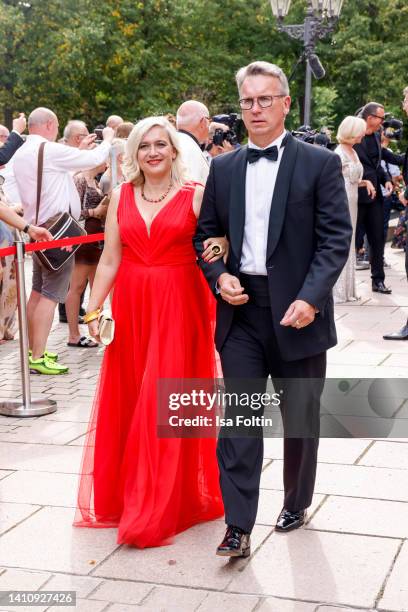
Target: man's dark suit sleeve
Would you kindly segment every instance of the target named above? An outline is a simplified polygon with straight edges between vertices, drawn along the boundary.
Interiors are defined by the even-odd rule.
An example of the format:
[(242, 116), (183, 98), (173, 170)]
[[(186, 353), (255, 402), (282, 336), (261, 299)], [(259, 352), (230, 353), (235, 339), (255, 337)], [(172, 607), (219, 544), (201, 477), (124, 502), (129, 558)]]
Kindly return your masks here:
[(388, 163), (390, 163), (399, 166), (403, 166), (405, 161), (406, 157), (407, 154), (396, 154), (389, 150), (385, 148), (382, 148), (382, 159)]
[(352, 234), (352, 230), (348, 202), (341, 170), (341, 161), (338, 155), (330, 155), (322, 170), (316, 190), (315, 213), (315, 228), (316, 244), (315, 253), (303, 285), (296, 298), (305, 301), (315, 306), (323, 314), (328, 297), (348, 258)]
[(213, 159), (210, 170), (205, 189), (200, 213), (198, 221), (196, 233), (193, 240), (194, 245), (197, 255), (199, 264), (206, 278), (211, 290), (215, 293), (216, 282), (220, 275), (228, 270), (222, 258), (213, 263), (207, 263), (200, 257), (203, 250), (203, 241), (209, 238), (223, 236), (226, 234), (226, 229), (222, 227), (217, 215), (216, 206), (215, 173), (215, 162)]
[(4, 145), (0, 149), (0, 166), (7, 164), (17, 150), (24, 142), (20, 135), (16, 132), (11, 132), (7, 140)]

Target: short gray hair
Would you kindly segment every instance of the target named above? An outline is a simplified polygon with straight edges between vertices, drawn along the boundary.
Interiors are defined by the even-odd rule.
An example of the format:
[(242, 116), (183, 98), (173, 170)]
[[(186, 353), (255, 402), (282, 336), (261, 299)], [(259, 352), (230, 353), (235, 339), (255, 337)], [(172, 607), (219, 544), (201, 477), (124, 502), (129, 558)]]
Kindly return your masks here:
[(404, 88), (403, 93), (404, 96), (408, 95), (408, 86)]
[(281, 93), (285, 95), (289, 95), (289, 86), (287, 78), (283, 70), (276, 65), (265, 61), (255, 61), (246, 66), (240, 68), (236, 74), (236, 81), (239, 92), (245, 79), (250, 76), (262, 75), (274, 77), (279, 80), (281, 88)]
[(80, 120), (70, 120), (67, 124), (64, 129), (63, 136), (65, 140), (68, 140), (72, 136), (74, 131), (78, 130), (87, 129), (86, 123)]

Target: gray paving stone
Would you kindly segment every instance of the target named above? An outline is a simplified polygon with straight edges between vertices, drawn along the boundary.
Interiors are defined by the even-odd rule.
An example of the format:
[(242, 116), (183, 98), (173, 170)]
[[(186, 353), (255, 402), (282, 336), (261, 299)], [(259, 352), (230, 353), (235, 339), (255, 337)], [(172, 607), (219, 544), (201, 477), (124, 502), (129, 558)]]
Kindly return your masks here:
[(145, 610), (149, 610), (158, 612), (161, 611), (177, 612), (181, 610), (196, 610), (207, 596), (207, 591), (198, 589), (156, 586), (151, 591), (144, 601), (141, 607)]
[(77, 598), (87, 598), (92, 592), (97, 587), (103, 582), (99, 579), (91, 577), (78, 576), (67, 574), (55, 574), (42, 588), (41, 590), (52, 591), (57, 591), (72, 590), (76, 591)]
[(29, 425), (19, 428), (10, 434), (0, 433), (0, 442), (19, 442), (36, 443), (59, 444), (65, 444), (84, 433), (87, 428), (86, 423), (68, 423), (60, 422), (40, 421), (36, 420)]
[(48, 608), (46, 612), (61, 612), (61, 609), (68, 612), (68, 611), (73, 610), (76, 612), (103, 612), (107, 610), (107, 606), (106, 602), (99, 602), (94, 600), (84, 599), (76, 599), (76, 605), (72, 606), (64, 606), (62, 609), (61, 606), (53, 606)]
[(263, 599), (261, 604), (257, 611), (262, 612), (315, 612), (316, 608), (316, 604), (312, 604), (308, 603), (276, 598), (272, 597)]
[(44, 472), (33, 472), (19, 471), (0, 482), (0, 498), (7, 502), (28, 503), (33, 504), (55, 506), (63, 506), (76, 507), (76, 489), (79, 477), (75, 474), (67, 474)]
[(4, 479), (8, 477), (13, 474), (13, 471), (11, 470), (0, 470), (0, 480)]
[(0, 590), (37, 590), (49, 579), (50, 575), (49, 573), (30, 571), (22, 570), (11, 568), (6, 568), (5, 572), (0, 575)]
[(112, 601), (123, 604), (138, 604), (154, 589), (153, 585), (119, 580), (104, 580), (98, 579), (100, 585), (92, 594), (89, 598), (104, 601)]
[(72, 508), (44, 508), (14, 529), (2, 536), (0, 551), (0, 565), (41, 570), (87, 575), (103, 560), (117, 548), (116, 539), (116, 529), (102, 529), (98, 530), (72, 527), (74, 513)]
[(212, 612), (216, 611), (229, 612), (235, 612), (239, 609), (239, 612), (253, 612), (259, 601), (259, 597), (248, 595), (239, 595), (231, 594), (210, 592), (197, 609), (197, 612)]
[(382, 467), (400, 469), (404, 469), (408, 471), (408, 439), (405, 443), (395, 442), (387, 442), (377, 441), (364, 456), (359, 463), (359, 465)]
[(408, 543), (406, 540), (397, 558), (394, 566), (385, 588), (384, 594), (378, 605), (378, 608), (387, 612), (395, 611), (402, 612), (407, 612), (408, 608), (408, 582), (407, 578), (408, 574)]
[(21, 503), (14, 503), (0, 502), (0, 535), (32, 514), (42, 506)]
[[(383, 468), (329, 464), (322, 463), (318, 466), (315, 493), (360, 497), (377, 498), (399, 501), (408, 501), (407, 475), (404, 470), (395, 470)], [(282, 465), (280, 461), (275, 461), (266, 468), (261, 477), (261, 488), (279, 489), (282, 487)]]
[(397, 540), (311, 531), (302, 529), (285, 535), (274, 533), (262, 547), (240, 574), (233, 579), (227, 590), (241, 593), (270, 595), (303, 600), (364, 607), (373, 606), (399, 545)]
[[(224, 533), (225, 527), (223, 521), (216, 521), (195, 526), (189, 530), (178, 535), (172, 545), (158, 548), (149, 548), (141, 550), (127, 547), (122, 547), (96, 569), (93, 575), (98, 577), (117, 578), (172, 585), (214, 589), (224, 589), (228, 583), (239, 571), (245, 563), (244, 559), (232, 564), (220, 557), (215, 557), (215, 551)], [(253, 533), (253, 551), (271, 532), (271, 527), (256, 526)]]
[(307, 527), (312, 529), (354, 533), (399, 538), (408, 538), (408, 503), (343, 497), (330, 496), (314, 516)]
[(82, 454), (81, 449), (73, 448), (66, 445), (34, 444), (14, 443), (3, 442), (0, 446), (0, 468), (16, 470), (70, 473), (74, 474), (78, 473)]

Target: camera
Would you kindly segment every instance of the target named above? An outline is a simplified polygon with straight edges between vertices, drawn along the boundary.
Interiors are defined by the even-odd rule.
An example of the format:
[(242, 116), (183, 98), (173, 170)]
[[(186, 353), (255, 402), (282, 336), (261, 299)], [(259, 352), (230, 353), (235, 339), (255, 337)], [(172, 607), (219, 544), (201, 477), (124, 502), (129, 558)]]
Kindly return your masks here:
[(385, 121), (383, 122), (383, 126), (384, 136), (389, 139), (398, 141), (402, 139), (403, 129), (403, 122), (397, 119), (389, 114), (385, 114)]
[(334, 145), (331, 142), (329, 135), (323, 130), (317, 130), (313, 129), (308, 125), (302, 125), (296, 130), (292, 131), (292, 135), (298, 139), (302, 141), (307, 143), (324, 147), (330, 149), (332, 149)]
[(106, 125), (100, 124), (98, 125), (97, 125), (93, 131), (93, 132), (96, 136), (96, 138), (95, 142), (98, 144), (100, 144), (102, 142), (103, 138), (103, 131)]
[(238, 144), (238, 138), (236, 130), (236, 126), (238, 121), (238, 115), (235, 113), (231, 113), (229, 114), (220, 114), (213, 116), (212, 120), (215, 122), (224, 124), (229, 127), (229, 131), (224, 131), (220, 128), (217, 128), (214, 133), (213, 140), (213, 145), (222, 145), (224, 140), (228, 141), (232, 146)]

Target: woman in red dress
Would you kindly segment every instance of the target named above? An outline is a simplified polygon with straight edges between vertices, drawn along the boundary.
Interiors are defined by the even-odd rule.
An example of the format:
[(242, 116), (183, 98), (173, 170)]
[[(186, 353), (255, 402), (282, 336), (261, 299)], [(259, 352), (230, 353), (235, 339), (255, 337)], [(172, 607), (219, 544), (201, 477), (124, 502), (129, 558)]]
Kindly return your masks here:
[[(85, 446), (75, 525), (89, 527), (118, 527), (118, 542), (142, 548), (170, 543), (173, 536), (195, 524), (223, 516), (223, 507), (219, 487), (214, 438), (158, 438), (156, 383), (160, 378), (214, 378), (215, 365), (211, 315), (211, 296), (197, 264), (192, 242), (204, 188), (184, 181), (176, 130), (163, 118), (153, 117), (138, 122), (129, 137), (124, 168), (128, 181), (113, 193), (108, 210), (104, 249), (97, 270), (88, 307), (89, 314), (101, 307), (114, 285), (112, 311), (116, 326), (114, 340), (106, 349)], [(89, 323), (90, 334), (98, 340), (98, 323), (96, 318)]]

